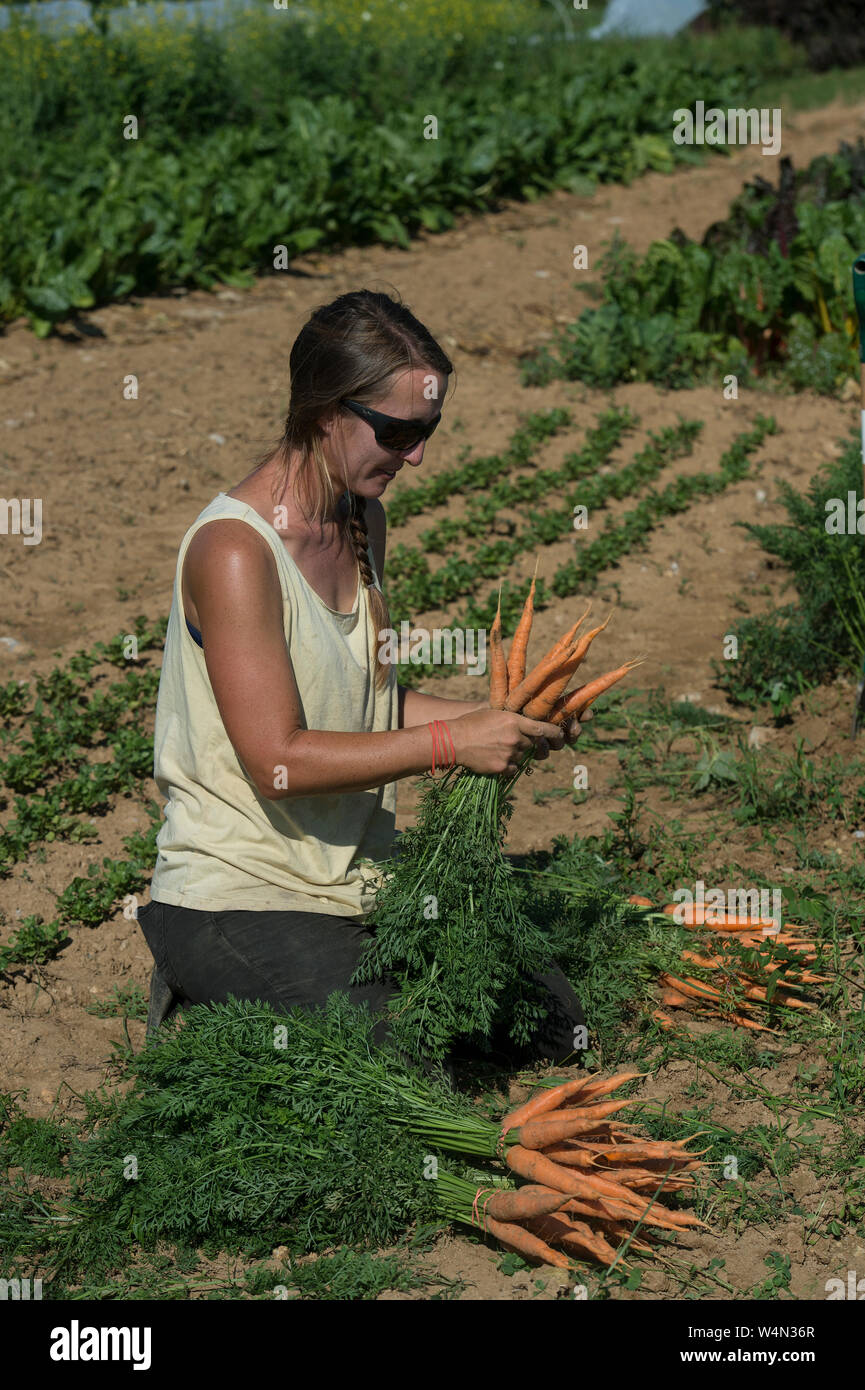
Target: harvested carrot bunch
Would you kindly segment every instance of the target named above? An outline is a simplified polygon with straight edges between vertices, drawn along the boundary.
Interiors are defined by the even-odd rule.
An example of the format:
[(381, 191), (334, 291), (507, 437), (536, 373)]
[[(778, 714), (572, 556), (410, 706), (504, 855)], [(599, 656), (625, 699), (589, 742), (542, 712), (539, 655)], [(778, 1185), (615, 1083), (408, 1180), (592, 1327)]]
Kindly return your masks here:
[[(665, 1029), (674, 1025), (665, 1008), (686, 1009), (696, 1017), (719, 1018), (752, 1031), (774, 1031), (764, 1019), (769, 1008), (791, 1012), (816, 1012), (818, 1005), (806, 996), (810, 989), (828, 983), (830, 978), (811, 969), (819, 953), (803, 927), (786, 924), (776, 928), (754, 914), (729, 912), (719, 907), (681, 909), (680, 905), (670, 904), (661, 909), (664, 917), (678, 915), (675, 924), (700, 935), (693, 948), (681, 949), (682, 972), (675, 974), (668, 970), (659, 970), (660, 1005), (652, 1015)], [(648, 900), (634, 897), (629, 900), (639, 906), (652, 907)]]
[(530, 671), (526, 673), (527, 650), (533, 621), (535, 582), (533, 578), (520, 621), (515, 632), (509, 656), (505, 658), (502, 639), (500, 598), (490, 635), (490, 703), (492, 708), (518, 712), (529, 718), (558, 723), (570, 718), (579, 719), (598, 697), (628, 674), (641, 661), (633, 659), (567, 693), (567, 688), (573, 676), (585, 659), (592, 642), (608, 625), (612, 617), (612, 612), (604, 622), (578, 637), (578, 633), (590, 610), (590, 604), (576, 624), (556, 642)]
[[(629, 1071), (610, 1078), (586, 1076), (544, 1089), (502, 1119), (493, 1148), (514, 1177), (526, 1180), (514, 1187), (499, 1172), (477, 1173), (475, 1182), (440, 1171), (437, 1180), (438, 1206), (444, 1215), (494, 1235), (503, 1245), (533, 1260), (567, 1269), (569, 1258), (592, 1259), (609, 1266), (618, 1260), (621, 1244), (627, 1241), (629, 1250), (646, 1253), (654, 1247), (644, 1238), (654, 1230), (674, 1232), (706, 1227), (693, 1213), (661, 1204), (660, 1195), (694, 1189), (701, 1154), (686, 1147), (697, 1135), (671, 1143), (636, 1138), (631, 1126), (611, 1117), (638, 1099), (606, 1099), (615, 1089), (645, 1074)], [(439, 1147), (464, 1147), (465, 1135), (451, 1144), (437, 1132)], [(634, 1237), (639, 1226), (643, 1238)]]
[[(537, 750), (527, 738), (525, 752), (510, 773), (482, 774), (455, 764), (437, 779), (431, 775), (422, 791), (416, 823), (400, 836), (400, 854), (387, 864), (369, 921), (372, 932), (352, 980), (355, 985), (388, 978), (398, 984), (389, 1002), (394, 1041), (413, 1060), (442, 1060), (459, 1039), (484, 1047), (501, 1031), (520, 1049), (532, 1042), (544, 1001), (535, 978), (548, 970), (554, 953), (550, 934), (526, 908), (525, 896), (515, 888), (513, 867), (503, 853), (505, 826), (513, 808), (510, 798), (515, 783), (531, 764)], [(490, 706), (556, 722), (582, 714), (603, 690), (609, 689), (637, 663), (630, 662), (568, 693), (567, 686), (597, 636), (609, 625), (610, 618), (579, 636), (589, 608), (527, 674), (534, 599), (533, 581), (508, 656), (504, 655), (500, 602), (490, 634)]]

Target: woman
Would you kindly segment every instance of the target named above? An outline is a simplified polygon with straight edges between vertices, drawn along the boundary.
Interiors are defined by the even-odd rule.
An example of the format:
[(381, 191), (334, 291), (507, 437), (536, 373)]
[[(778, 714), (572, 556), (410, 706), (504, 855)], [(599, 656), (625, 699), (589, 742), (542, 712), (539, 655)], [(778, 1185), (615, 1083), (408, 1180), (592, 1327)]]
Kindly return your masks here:
[[(209, 503), (187, 531), (180, 546), (156, 712), (154, 776), (167, 800), (150, 896), (138, 919), (155, 960), (148, 1033), (179, 1003), (258, 999), (282, 1008), (319, 1005), (336, 989), (380, 1012), (392, 991), (387, 981), (358, 988), (348, 984), (370, 932), (363, 925), (374, 899), (375, 864), (394, 850), (396, 781), (431, 769), (433, 719), (447, 722), (456, 762), (481, 773), (513, 772), (521, 752), (535, 744), (536, 757), (562, 746), (564, 735), (557, 726), (490, 708), (485, 701), (453, 701), (398, 686), (394, 667), (377, 659), (389, 620), (380, 585), (384, 571), (385, 515), (380, 499), (403, 464), (420, 465), (454, 367), (435, 341), (405, 306), (383, 294), (358, 290), (317, 309), (298, 335), (290, 353), (291, 397), (283, 437), (242, 482)], [(548, 976), (559, 1032), (544, 1045), (569, 1053), (580, 1008), (561, 974)]]

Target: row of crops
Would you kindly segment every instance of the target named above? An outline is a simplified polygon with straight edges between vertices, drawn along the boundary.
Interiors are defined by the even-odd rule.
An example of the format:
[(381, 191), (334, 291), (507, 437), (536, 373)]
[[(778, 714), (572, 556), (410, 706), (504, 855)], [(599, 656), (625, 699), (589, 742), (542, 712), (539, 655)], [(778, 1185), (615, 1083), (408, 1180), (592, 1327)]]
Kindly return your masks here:
[(781, 159), (776, 184), (761, 177), (746, 185), (725, 219), (709, 227), (699, 243), (677, 230), (639, 257), (618, 236), (606, 252), (600, 305), (586, 309), (561, 334), (558, 342), (533, 354), (524, 367), (524, 383), (536, 385), (560, 377), (606, 388), (621, 381), (646, 380), (677, 389), (733, 374), (740, 386), (753, 385), (770, 376), (792, 388), (832, 393), (853, 374), (858, 358), (858, 331), (850, 287), (852, 262), (865, 244), (865, 141), (860, 137), (854, 145), (843, 142), (835, 156), (821, 155), (797, 172), (788, 156)]
[(504, 197), (533, 198), (555, 187), (585, 191), (601, 181), (628, 181), (647, 169), (666, 169), (704, 156), (672, 141), (672, 111), (700, 100), (723, 107), (747, 106), (759, 82), (797, 70), (803, 59), (773, 32), (756, 30), (704, 39), (561, 43), (560, 22), (549, 6), (444, 0), (429, 6), (406, 5), (395, 25), (392, 7), (343, 1), (338, 7), (318, 6), (306, 20), (275, 8), (218, 30), (138, 27), (115, 34), (83, 32), (54, 36), (19, 23), (0, 35), (0, 139), (8, 150), (0, 176), (0, 324), (24, 314), (39, 336), (80, 309), (174, 286), (240, 285), (313, 248), (380, 241), (404, 245), (416, 231), (446, 229), (460, 211), (489, 208)]
[[(534, 198), (557, 186), (579, 191), (703, 157), (693, 146), (673, 144), (671, 112), (699, 100), (722, 107), (750, 104), (761, 82), (794, 72), (801, 61), (771, 30), (665, 41), (561, 44), (547, 9), (530, 3), (508, 8), (492, 0), (463, 16), (458, 0), (444, 2), (433, 11), (410, 6), (397, 27), (378, 9), (325, 11), (311, 21), (283, 15), (246, 16), (224, 31), (137, 27), (129, 33), (50, 35), (19, 25), (0, 36), (0, 133), (9, 151), (0, 175), (0, 325), (23, 314), (39, 336), (81, 309), (174, 286), (246, 285), (312, 248), (382, 241), (406, 246), (417, 231), (446, 229), (460, 212), (494, 206), (502, 197)], [(849, 264), (865, 240), (865, 145), (861, 138), (799, 171), (783, 156), (776, 177), (747, 184), (725, 218), (696, 243), (678, 231), (639, 256), (616, 237), (604, 253), (598, 305), (583, 309), (552, 344), (525, 357), (522, 376), (527, 386), (563, 376), (601, 387), (638, 379), (676, 388), (734, 375), (741, 387), (779, 376), (792, 388), (835, 392), (856, 368), (856, 332), (849, 296)]]
[[(683, 419), (650, 435), (648, 443), (623, 462), (619, 455), (640, 418), (626, 407), (612, 406), (599, 412), (580, 449), (566, 455), (557, 469), (541, 466), (541, 446), (570, 425), (570, 413), (560, 408), (529, 414), (500, 454), (472, 457), (426, 481), (395, 490), (388, 506), (390, 529), (387, 591), (394, 628), (430, 612), (447, 613), (447, 625), (458, 628), (490, 627), (499, 599), (506, 629), (516, 624), (528, 590), (528, 580), (512, 578), (525, 556), (574, 536), (574, 508), (588, 507), (597, 523), (590, 539), (577, 533), (576, 550), (556, 567), (549, 582), (537, 580), (536, 605), (587, 594), (614, 578), (619, 560), (650, 545), (653, 533), (667, 520), (751, 477), (761, 444), (778, 429), (775, 417), (758, 415), (750, 428), (740, 432), (712, 470), (675, 475), (660, 486), (660, 475), (677, 460), (690, 455), (704, 425), (700, 419)], [(857, 531), (827, 536), (827, 500), (857, 495), (861, 486), (861, 439), (854, 433), (838, 458), (819, 467), (804, 494), (782, 480), (778, 491), (788, 517), (782, 524), (741, 523), (766, 551), (785, 565), (795, 596), (762, 615), (731, 619), (728, 631), (736, 637), (739, 660), (717, 664), (716, 676), (730, 699), (741, 703), (787, 705), (794, 696), (841, 671), (856, 672), (865, 651), (865, 549)], [(403, 684), (427, 683), (449, 669), (408, 661), (398, 669)], [(427, 510), (433, 523), (412, 545), (399, 540), (401, 527)], [(616, 501), (627, 501), (627, 510), (611, 514), (607, 509)], [(466, 500), (461, 516), (452, 516), (454, 499)], [(458, 599), (467, 600), (459, 609), (450, 606)]]

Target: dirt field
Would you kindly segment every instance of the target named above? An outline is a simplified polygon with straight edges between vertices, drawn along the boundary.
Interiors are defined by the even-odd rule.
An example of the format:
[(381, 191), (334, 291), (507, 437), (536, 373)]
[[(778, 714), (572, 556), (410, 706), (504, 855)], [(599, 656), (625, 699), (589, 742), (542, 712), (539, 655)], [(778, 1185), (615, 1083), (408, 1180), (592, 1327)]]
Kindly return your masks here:
[[(12, 536), (0, 538), (0, 569), (4, 598), (0, 634), (23, 644), (13, 651), (0, 642), (0, 683), (42, 672), (79, 649), (128, 629), (137, 613), (153, 621), (168, 612), (179, 540), (206, 502), (244, 477), (256, 453), (278, 434), (287, 401), (287, 356), (292, 341), (311, 309), (352, 288), (393, 286), (453, 357), (459, 381), (422, 466), (427, 473), (452, 465), (466, 442), (477, 455), (501, 449), (523, 414), (543, 406), (566, 405), (580, 426), (545, 445), (544, 464), (555, 467), (609, 401), (633, 408), (641, 424), (622, 449), (630, 456), (652, 431), (683, 417), (705, 421), (692, 456), (661, 477), (708, 468), (759, 413), (774, 414), (780, 430), (759, 449), (760, 475), (660, 526), (645, 553), (627, 556), (598, 597), (623, 599), (610, 649), (650, 653), (639, 682), (735, 715), (713, 684), (710, 660), (718, 657), (741, 594), (757, 613), (781, 596), (783, 578), (735, 521), (781, 518), (774, 485), (784, 477), (800, 488), (856, 425), (856, 403), (743, 390), (735, 402), (708, 388), (676, 393), (636, 384), (606, 393), (559, 381), (541, 389), (522, 389), (515, 359), (580, 310), (570, 248), (585, 241), (593, 266), (615, 227), (639, 251), (678, 226), (695, 238), (724, 213), (746, 178), (777, 174), (757, 149), (669, 175), (651, 174), (630, 187), (607, 186), (590, 198), (561, 194), (462, 222), (451, 232), (419, 238), (407, 252), (378, 248), (303, 259), (289, 273), (259, 281), (251, 291), (194, 292), (138, 301), (89, 313), (59, 338), (40, 343), (20, 324), (0, 339), (0, 493), (43, 499), (43, 540), (33, 547)], [(86, 1005), (127, 981), (147, 988), (151, 959), (137, 928), (119, 913), (96, 931), (75, 930), (72, 945), (34, 977), (0, 981), (5, 1038), (0, 1089), (29, 1091), (28, 1111), (76, 1113), (76, 1093), (105, 1079), (113, 1041), (122, 1040), (121, 1022), (87, 1014)], [(51, 918), (56, 894), (91, 861), (121, 852), (122, 837), (148, 823), (140, 802), (125, 798), (100, 822), (98, 842), (48, 844), (0, 884), (0, 936), (31, 912)], [(751, 1227), (724, 1243), (725, 1279), (736, 1289), (748, 1289), (765, 1277), (767, 1249), (790, 1254), (794, 1298), (823, 1297), (824, 1280), (863, 1259), (863, 1243), (822, 1240), (803, 1246), (801, 1221)], [(570, 752), (556, 754), (519, 790), (508, 843), (517, 852), (548, 846), (554, 834), (599, 833), (616, 803), (604, 780), (617, 764), (613, 749), (594, 754), (591, 797), (581, 808), (556, 799), (536, 804), (537, 786), (569, 781)], [(493, 1250), (451, 1236), (426, 1258), (437, 1273), (467, 1280), (466, 1299), (562, 1297), (567, 1280), (548, 1270), (535, 1290), (528, 1276), (503, 1276)], [(789, 117), (783, 150), (799, 164), (865, 132), (865, 102)], [(841, 682), (801, 702), (795, 730), (821, 758), (844, 750), (853, 689)], [(806, 1212), (831, 1209), (836, 1197), (802, 1164), (787, 1177)], [(705, 870), (734, 852), (766, 872), (771, 853), (743, 829), (736, 845), (707, 845)], [(651, 1095), (676, 1103), (695, 1076), (685, 1063), (673, 1063), (651, 1079)], [(659, 1269), (635, 1293), (619, 1289), (616, 1297), (681, 1297), (681, 1282)], [(684, 1236), (678, 1252), (702, 1270), (719, 1250), (716, 1236)], [(823, 1060), (804, 1049), (764, 1077), (778, 1095), (799, 1066)], [(755, 1105), (770, 1124), (770, 1109), (726, 1091), (713, 1096), (746, 1124)], [(474, 678), (460, 674), (435, 684), (435, 693), (476, 698)], [(542, 613), (536, 627), (540, 647), (562, 628), (563, 604)], [(542, 548), (540, 574), (549, 578), (572, 542)], [(410, 823), (416, 795), (409, 784), (399, 786), (399, 826)], [(427, 516), (394, 532), (392, 539), (412, 542), (431, 520)], [(763, 740), (791, 752), (792, 733), (763, 730)], [(123, 400), (123, 381), (131, 373), (139, 379), (139, 400)], [(823, 847), (863, 853), (829, 831)], [(136, 1047), (143, 1043), (144, 1025), (132, 1020), (128, 1032)], [(729, 1297), (708, 1282), (700, 1297)], [(694, 806), (688, 827), (698, 830), (703, 809)], [(431, 626), (444, 614), (414, 615)]]

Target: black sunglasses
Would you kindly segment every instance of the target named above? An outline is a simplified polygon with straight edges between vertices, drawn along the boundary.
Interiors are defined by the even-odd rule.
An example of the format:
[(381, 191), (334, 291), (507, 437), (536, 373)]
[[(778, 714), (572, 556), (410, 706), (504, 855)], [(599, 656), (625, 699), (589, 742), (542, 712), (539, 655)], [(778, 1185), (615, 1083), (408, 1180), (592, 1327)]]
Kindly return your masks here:
[(400, 452), (409, 452), (420, 442), (429, 438), (438, 426), (441, 416), (441, 411), (430, 421), (393, 417), (371, 409), (346, 397), (340, 402), (372, 426), (376, 441), (381, 447)]

